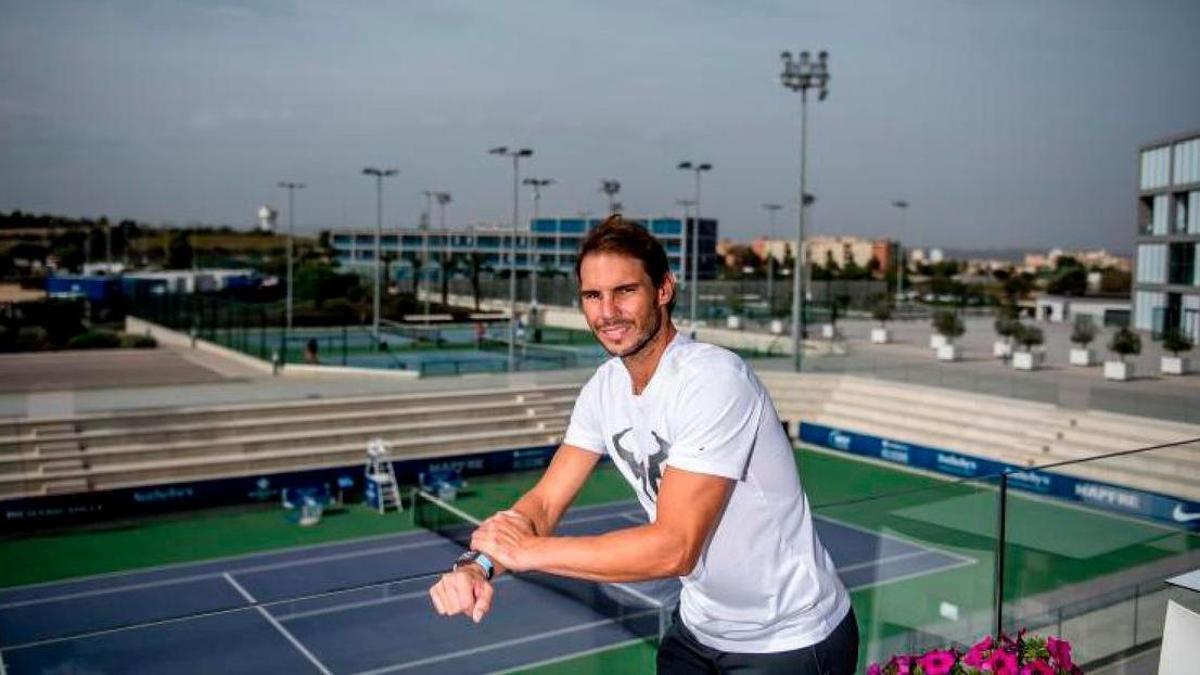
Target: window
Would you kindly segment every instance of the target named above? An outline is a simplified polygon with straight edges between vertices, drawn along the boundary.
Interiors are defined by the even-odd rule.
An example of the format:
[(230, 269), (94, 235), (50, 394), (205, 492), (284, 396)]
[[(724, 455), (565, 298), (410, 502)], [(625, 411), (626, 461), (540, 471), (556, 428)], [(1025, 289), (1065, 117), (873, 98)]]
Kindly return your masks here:
[(1174, 218), (1172, 222), (1171, 233), (1186, 233), (1188, 230), (1188, 218), (1189, 204), (1188, 193), (1184, 192), (1179, 192), (1174, 194), (1173, 198), (1174, 206)]
[(1191, 285), (1194, 279), (1195, 257), (1196, 247), (1190, 242), (1185, 243), (1173, 243), (1169, 245), (1168, 256), (1169, 265), (1168, 270), (1168, 284)]

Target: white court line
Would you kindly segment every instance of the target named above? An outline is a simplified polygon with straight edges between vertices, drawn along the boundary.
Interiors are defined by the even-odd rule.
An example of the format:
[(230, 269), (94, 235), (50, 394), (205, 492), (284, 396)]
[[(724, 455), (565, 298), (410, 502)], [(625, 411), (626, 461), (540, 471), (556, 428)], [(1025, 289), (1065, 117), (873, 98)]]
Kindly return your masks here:
[[(210, 573), (104, 588), (0, 604), (0, 610), (57, 602), (158, 587), (201, 580), (220, 578), (226, 572), (215, 571)], [(291, 567), (296, 567), (393, 552), (417, 548), (445, 545), (446, 541), (442, 539), (431, 539), (430, 541), (375, 548), (363, 551), (353, 551), (314, 558), (274, 563), (233, 570), (237, 574), (256, 573)]]
[[(315, 616), (352, 610), (423, 597), (429, 598), (429, 590), (425, 589), (401, 594), (361, 601), (333, 605), (310, 610), (280, 615), (276, 618), (281, 621), (290, 621)], [(515, 577), (505, 576), (496, 579), (492, 582), (493, 586), (510, 581)], [(429, 580), (421, 580), (427, 584)]]
[(610, 645), (591, 648), (572, 653), (550, 658), (535, 662), (499, 671), (493, 671), (488, 675), (505, 675), (555, 664), (600, 653), (624, 648), (646, 642), (641, 638), (633, 638), (615, 643)]
[[(542, 633), (490, 644), (456, 652), (398, 664), (368, 671), (360, 671), (354, 675), (379, 675), (422, 666), (484, 652), (507, 648), (508, 647), (590, 629), (619, 622), (615, 619), (603, 619)], [(625, 619), (631, 619), (654, 614), (654, 609), (628, 615)]]
[(856, 586), (847, 588), (848, 591), (854, 591), (863, 590), (879, 586), (896, 583), (934, 574), (938, 574), (963, 567), (974, 565), (978, 561), (966, 560), (955, 564), (941, 567), (917, 571), (910, 574), (874, 581)]
[(257, 557), (267, 557), (311, 550), (317, 550), (341, 546), (351, 546), (356, 544), (392, 538), (402, 539), (418, 535), (437, 536), (425, 530), (413, 530), (404, 532), (378, 535), (336, 541), (285, 547), (263, 551), (252, 552), (211, 559), (170, 563), (84, 576), (32, 583), (4, 588), (0, 593), (25, 590), (48, 586), (74, 584), (125, 576), (130, 576), (189, 567), (201, 567), (229, 561), (234, 561)]
[(919, 548), (929, 551), (935, 551), (961, 561), (975, 563), (977, 559), (950, 551), (928, 545), (924, 543), (891, 533), (883, 533), (827, 516), (814, 513), (812, 517), (814, 520), (818, 519), (882, 539), (891, 539)]
[(921, 556), (933, 554), (940, 554), (940, 552), (931, 550), (920, 550), (902, 554), (898, 554), (893, 556), (871, 560), (842, 567), (837, 567), (836, 571), (840, 573), (850, 571), (855, 571), (859, 569), (876, 566), (881, 566), (888, 563)]
[[(420, 534), (430, 536), (427, 541), (355, 550), (315, 557), (289, 560), (241, 568), (232, 571), (238, 574), (250, 574), (376, 555), (417, 548), (447, 545), (447, 540), (429, 532), (420, 531), (394, 535), (384, 535), (380, 538)], [(103, 588), (9, 602), (0, 604), (0, 610), (24, 607), (159, 587), (222, 577), (222, 569), (206, 573)], [(567, 525), (603, 517), (617, 517), (617, 514), (599, 516), (589, 516), (582, 519), (566, 519), (559, 525)], [(220, 559), (201, 563), (183, 563), (176, 566), (195, 565), (212, 565), (226, 559)], [(272, 555), (276, 552), (249, 554), (238, 558)], [(45, 582), (66, 584), (80, 582), (86, 579), (75, 579), (67, 581)], [(148, 570), (136, 570), (127, 574), (135, 574)], [(327, 545), (320, 545), (307, 548), (323, 548)], [(127, 573), (115, 573), (111, 576), (117, 576)]]
[[(265, 619), (324, 675), (332, 675), (331, 671), (327, 668), (297, 639), (261, 606), (255, 607), (261, 615)], [(250, 604), (257, 604), (256, 599), (227, 572), (222, 575)]]

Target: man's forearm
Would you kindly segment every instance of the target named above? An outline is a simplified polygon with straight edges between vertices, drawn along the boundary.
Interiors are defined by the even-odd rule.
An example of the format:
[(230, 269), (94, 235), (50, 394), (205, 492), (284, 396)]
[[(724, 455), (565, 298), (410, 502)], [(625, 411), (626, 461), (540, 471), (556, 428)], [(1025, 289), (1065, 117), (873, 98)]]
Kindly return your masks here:
[(555, 574), (603, 582), (637, 581), (687, 575), (695, 565), (699, 553), (680, 536), (659, 525), (651, 524), (614, 531), (596, 536), (572, 537), (541, 537), (531, 540), (526, 556), (528, 568)]

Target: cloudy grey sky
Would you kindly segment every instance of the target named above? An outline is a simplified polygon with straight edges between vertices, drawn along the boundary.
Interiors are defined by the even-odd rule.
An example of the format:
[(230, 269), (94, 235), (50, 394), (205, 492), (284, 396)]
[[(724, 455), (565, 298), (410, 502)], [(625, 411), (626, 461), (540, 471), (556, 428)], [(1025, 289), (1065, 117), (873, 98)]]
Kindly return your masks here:
[[(449, 190), (451, 224), (506, 221), (511, 208), (510, 166), (485, 152), (494, 145), (528, 145), (537, 151), (526, 173), (559, 181), (543, 197), (543, 214), (601, 210), (600, 178), (621, 179), (627, 214), (666, 215), (692, 190), (690, 177), (673, 167), (684, 158), (714, 163), (704, 182), (704, 213), (720, 218), (724, 237), (749, 238), (766, 230), (762, 202), (795, 203), (799, 166), (799, 96), (779, 85), (779, 51), (827, 48), (831, 53), (831, 95), (810, 108), (810, 191), (819, 196), (812, 221), (815, 232), (900, 236), (909, 244), (960, 247), (1102, 246), (1131, 250), (1138, 144), (1200, 127), (1200, 4), (1192, 0), (869, 0), (846, 2), (671, 0), (422, 1), (212, 0), (0, 0), (0, 209), (250, 226), (258, 204), (286, 202), (275, 182), (296, 179), (311, 186), (298, 195), (297, 220), (303, 229), (374, 224), (374, 184), (358, 173), (365, 164), (397, 166), (403, 173), (386, 186), (386, 224), (415, 225), (425, 189)], [(892, 200), (911, 201), (907, 231), (901, 233)], [(795, 208), (781, 214), (779, 230), (794, 225)]]

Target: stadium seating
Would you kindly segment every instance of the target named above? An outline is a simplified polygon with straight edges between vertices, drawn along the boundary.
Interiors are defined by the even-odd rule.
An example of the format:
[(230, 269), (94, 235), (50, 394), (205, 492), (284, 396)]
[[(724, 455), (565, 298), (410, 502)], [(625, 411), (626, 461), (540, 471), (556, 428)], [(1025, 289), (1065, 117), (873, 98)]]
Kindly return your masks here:
[(177, 408), (43, 420), (8, 420), (0, 423), (0, 499), (77, 492), (347, 465), (361, 462), (367, 441), (378, 436), (388, 441), (399, 458), (460, 455), (496, 449), (553, 444), (560, 440), (579, 386), (572, 384), (513, 389), (484, 390), (247, 404), (202, 408)]
[[(934, 447), (939, 447), (1024, 466), (1039, 466), (1200, 437), (1200, 426), (1096, 411), (1072, 410), (1055, 405), (846, 375), (796, 374), (768, 370), (760, 374), (783, 419), (806, 421)], [(1200, 445), (1189, 445), (1083, 464), (1064, 466), (1057, 470), (1072, 475), (1200, 500)]]

